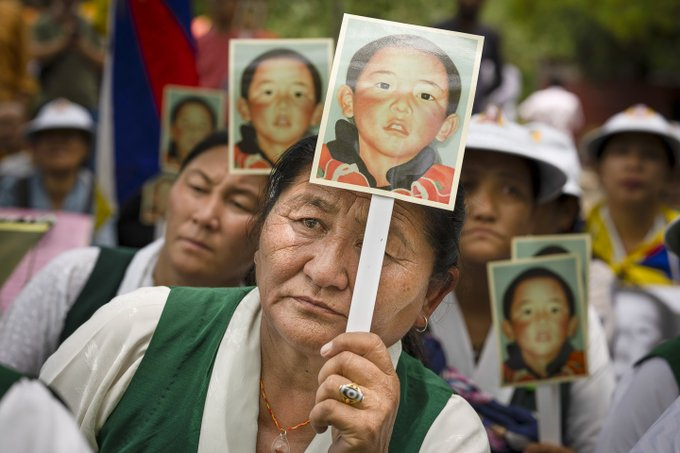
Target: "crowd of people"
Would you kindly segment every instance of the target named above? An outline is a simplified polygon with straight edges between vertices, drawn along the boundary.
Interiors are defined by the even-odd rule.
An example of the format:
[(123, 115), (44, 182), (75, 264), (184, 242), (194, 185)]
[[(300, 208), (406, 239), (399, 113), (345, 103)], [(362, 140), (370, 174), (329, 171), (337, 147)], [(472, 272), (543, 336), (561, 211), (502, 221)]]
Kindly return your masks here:
[[(419, 36), (372, 42), (358, 51), (338, 95), (343, 117), (334, 127), (344, 133), (322, 147), (322, 167), (349, 159), (371, 188), (401, 190), (395, 169), (374, 168), (361, 160), (394, 144), (377, 135), (373, 117), (392, 102), (361, 87), (385, 84), (363, 67), (377, 67), (380, 77), (395, 65), (399, 82), (446, 87), (433, 103), (410, 109), (416, 125), (427, 132), (403, 163), (410, 189), (420, 181), (410, 165), (462, 127), (466, 130), (464, 162), (445, 179), (460, 178), (453, 211), (395, 200), (370, 332), (345, 332), (371, 199), (370, 194), (310, 183), (318, 136), (288, 139), (270, 153), (262, 131), (253, 130), (248, 139), (272, 170), (270, 175), (230, 171), (229, 134), (212, 117), (209, 130), (189, 143), (172, 142), (176, 171), (165, 183), (161, 229), (140, 228), (140, 197), (121, 204), (121, 241), (66, 250), (39, 270), (0, 314), (0, 451), (340, 451), (592, 453), (678, 450), (680, 437), (672, 427), (680, 410), (680, 306), (672, 302), (680, 283), (680, 212), (670, 190), (680, 162), (680, 128), (642, 100), (594, 126), (578, 100), (557, 76), (519, 101), (520, 84), (503, 78), (513, 67), (501, 58), (501, 35), (479, 21), (480, 0), (458, 0), (457, 16), (433, 26), (486, 36), (473, 113), (466, 125), (458, 107), (461, 81), (455, 64), (436, 46)], [(92, 215), (98, 193), (91, 159), (96, 140), (104, 38), (79, 11), (77, 0), (55, 0), (28, 23), (18, 1), (0, 0), (0, 23), (11, 20), (21, 39), (7, 40), (0, 29), (0, 207)], [(196, 26), (199, 78), (206, 87), (228, 91), (228, 41), (238, 37), (271, 38), (275, 34), (237, 21), (238, 0), (210, 0), (211, 26)], [(569, 252), (559, 241), (579, 237), (588, 245), (580, 288), (548, 268), (529, 268), (514, 276), (496, 310), (494, 264), (516, 261), (516, 240), (524, 238), (554, 238), (559, 243), (535, 253), (543, 263)], [(251, 79), (239, 88), (241, 115), (248, 118), (261, 107), (254, 92), (269, 57), (278, 59), (305, 75), (305, 129), (321, 120), (321, 79), (304, 57), (277, 51), (253, 65)], [(542, 436), (541, 387), (557, 392), (559, 429), (557, 439)], [(586, 200), (585, 171), (599, 181), (599, 200)], [(16, 46), (19, 65), (4, 60), (3, 47)], [(551, 327), (537, 332), (538, 322)]]

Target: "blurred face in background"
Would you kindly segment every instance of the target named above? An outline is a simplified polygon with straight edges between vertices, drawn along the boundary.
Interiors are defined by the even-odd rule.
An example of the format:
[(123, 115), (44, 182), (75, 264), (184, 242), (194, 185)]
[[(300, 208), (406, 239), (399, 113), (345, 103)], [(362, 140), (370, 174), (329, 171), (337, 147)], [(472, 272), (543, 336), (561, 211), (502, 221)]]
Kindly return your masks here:
[(33, 160), (36, 167), (46, 174), (59, 174), (77, 172), (84, 163), (88, 155), (90, 143), (89, 135), (83, 131), (71, 129), (56, 129), (38, 132), (33, 136), (31, 140), (33, 155)]
[(527, 160), (519, 157), (497, 152), (473, 150), (465, 153), (463, 168), (460, 178), (460, 183), (465, 192), (467, 215), (461, 235), (461, 256), (464, 261), (479, 264), (484, 264), (489, 261), (510, 258), (512, 237), (529, 234), (533, 226), (534, 200), (531, 169)]
[(660, 202), (669, 179), (670, 171), (670, 166), (668, 158), (668, 149), (665, 143), (660, 137), (646, 133), (620, 133), (611, 137), (605, 144), (597, 166), (599, 178), (609, 202), (634, 205)]

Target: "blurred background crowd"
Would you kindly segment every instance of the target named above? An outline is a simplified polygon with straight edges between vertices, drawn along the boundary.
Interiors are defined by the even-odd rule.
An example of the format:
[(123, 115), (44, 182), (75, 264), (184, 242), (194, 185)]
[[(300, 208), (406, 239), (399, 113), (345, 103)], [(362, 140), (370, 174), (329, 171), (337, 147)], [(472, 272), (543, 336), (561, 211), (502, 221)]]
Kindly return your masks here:
[[(552, 159), (568, 175), (562, 194), (543, 208), (529, 234), (590, 233), (592, 242), (591, 302), (602, 325), (616, 382), (624, 382), (633, 365), (664, 341), (680, 336), (680, 268), (673, 252), (659, 259), (665, 228), (677, 217), (680, 206), (680, 57), (680, 4), (675, 0), (656, 0), (653, 5), (621, 0), (563, 0), (547, 2), (524, 0), (289, 0), (171, 0), (170, 15), (162, 8), (124, 0), (0, 0), (0, 206), (4, 217), (24, 209), (83, 214), (92, 222), (80, 242), (58, 249), (88, 245), (145, 247), (164, 235), (164, 219), (145, 222), (140, 211), (140, 196), (145, 182), (157, 176), (162, 89), (171, 83), (228, 91), (229, 40), (236, 38), (337, 38), (343, 13), (347, 13), (480, 35), (486, 37), (473, 111), (525, 125), (533, 134), (555, 135), (563, 154)], [(641, 202), (620, 197), (608, 179), (604, 163), (630, 151), (607, 151), (615, 136), (643, 150), (663, 155), (657, 186), (648, 195), (647, 210), (640, 210)], [(616, 451), (613, 439), (626, 429), (609, 420), (599, 451)], [(0, 293), (0, 320), (8, 310), (21, 287)], [(645, 183), (634, 172), (626, 184), (630, 187)], [(595, 451), (595, 434), (581, 451)], [(26, 275), (17, 278), (24, 284), (34, 275), (29, 265)], [(662, 271), (663, 276), (645, 272), (647, 267)], [(680, 358), (679, 344), (670, 354)]]

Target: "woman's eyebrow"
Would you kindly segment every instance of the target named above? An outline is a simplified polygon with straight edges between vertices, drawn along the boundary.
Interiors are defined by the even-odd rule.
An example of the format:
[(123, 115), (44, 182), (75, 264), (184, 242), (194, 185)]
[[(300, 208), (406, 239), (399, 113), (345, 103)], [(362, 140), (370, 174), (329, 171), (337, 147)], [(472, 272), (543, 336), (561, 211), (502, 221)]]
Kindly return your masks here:
[(335, 213), (339, 211), (339, 207), (329, 196), (328, 200), (324, 197), (317, 194), (301, 194), (294, 197), (288, 202), (295, 208), (300, 208), (307, 205), (311, 205), (319, 209), (325, 213)]

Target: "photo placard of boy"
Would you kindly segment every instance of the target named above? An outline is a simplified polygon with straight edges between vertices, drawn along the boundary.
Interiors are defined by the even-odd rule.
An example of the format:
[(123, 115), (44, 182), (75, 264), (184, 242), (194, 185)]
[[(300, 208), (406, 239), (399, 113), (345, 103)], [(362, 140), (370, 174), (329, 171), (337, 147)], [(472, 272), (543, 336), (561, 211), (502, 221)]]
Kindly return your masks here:
[(512, 261), (497, 261), (488, 264), (490, 276), (489, 284), (491, 293), (494, 327), (503, 334), (498, 336), (500, 355), (501, 384), (508, 386), (519, 386), (568, 381), (587, 376), (585, 317), (578, 256), (571, 254), (557, 256), (537, 257)]
[(329, 38), (314, 39), (234, 39), (230, 41), (230, 56), (229, 129), (230, 172), (245, 174), (270, 174), (273, 165), (283, 152), (301, 139), (317, 133), (324, 104), (325, 89), (329, 76), (334, 41)]
[(389, 197), (434, 207), (453, 210), (464, 150), (467, 125), (471, 114), (483, 43), (483, 37), (455, 32), (350, 15), (344, 15), (319, 131), (320, 132), (310, 182)]
[(203, 88), (175, 85), (166, 85), (164, 89), (162, 109), (160, 161), (160, 167), (163, 172), (175, 173), (179, 170), (181, 163), (194, 146), (216, 130), (222, 128), (225, 123), (225, 115), (224, 108), (226, 95), (223, 91)]

